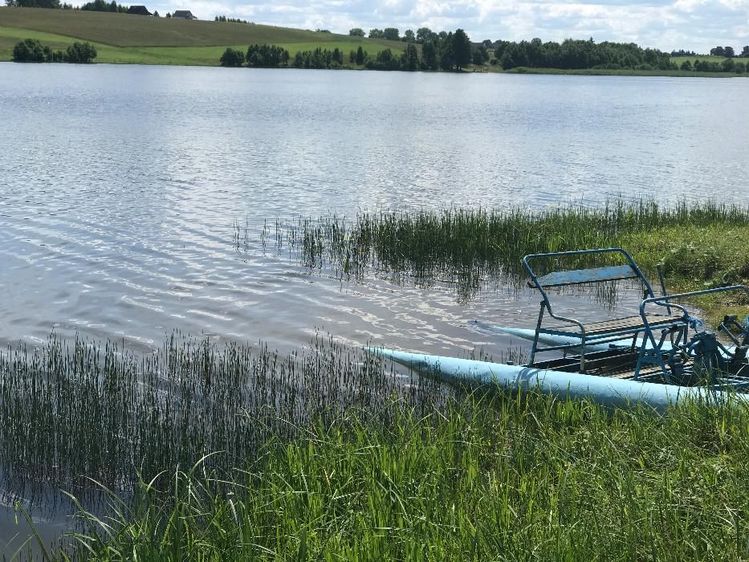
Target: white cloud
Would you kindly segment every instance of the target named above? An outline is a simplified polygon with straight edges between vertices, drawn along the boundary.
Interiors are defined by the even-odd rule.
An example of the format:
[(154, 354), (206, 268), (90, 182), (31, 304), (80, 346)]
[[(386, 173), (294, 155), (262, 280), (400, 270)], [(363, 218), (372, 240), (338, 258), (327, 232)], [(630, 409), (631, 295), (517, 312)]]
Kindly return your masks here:
[(264, 0), (219, 0), (166, 0), (170, 3), (154, 5), (161, 12), (187, 8), (203, 19), (212, 19), (214, 15), (226, 15), (268, 24), (311, 29), (324, 28), (345, 34), (351, 27), (371, 28), (397, 27), (402, 31), (426, 26), (436, 31), (464, 28), (474, 41), (487, 38), (517, 40), (540, 37), (544, 40), (562, 40), (569, 37), (580, 38), (592, 37), (597, 41), (629, 41), (666, 50), (682, 48), (704, 52), (716, 45), (732, 45), (737, 48), (749, 44), (749, 0), (459, 0), (455, 1), (435, 0), (325, 0), (314, 2), (303, 0), (285, 0), (281, 3)]

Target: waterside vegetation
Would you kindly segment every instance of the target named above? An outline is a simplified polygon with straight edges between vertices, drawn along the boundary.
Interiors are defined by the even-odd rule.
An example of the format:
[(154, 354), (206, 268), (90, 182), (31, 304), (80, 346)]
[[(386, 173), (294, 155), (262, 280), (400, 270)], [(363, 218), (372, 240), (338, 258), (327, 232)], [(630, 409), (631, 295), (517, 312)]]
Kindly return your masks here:
[[(12, 348), (0, 353), (0, 482), (5, 493), (40, 502), (65, 489), (78, 511), (78, 526), (51, 557), (101, 560), (134, 559), (398, 559), (507, 558), (657, 560), (741, 559), (748, 556), (749, 490), (744, 484), (749, 473), (749, 410), (737, 404), (689, 403), (673, 408), (662, 418), (642, 408), (615, 412), (584, 401), (572, 402), (541, 395), (451, 387), (388, 365), (370, 353), (317, 337), (308, 348), (286, 355), (243, 344), (218, 345), (175, 335), (156, 353), (140, 356), (112, 343), (52, 340), (37, 349)], [(481, 282), (494, 275), (519, 280), (519, 258), (523, 253), (617, 244), (627, 246), (648, 271), (662, 262), (670, 279), (686, 285), (719, 284), (749, 277), (748, 208), (707, 203), (662, 207), (653, 202), (616, 202), (601, 208), (565, 207), (534, 213), (522, 210), (451, 210), (435, 213), (359, 215), (354, 221), (330, 218), (264, 229), (263, 236), (297, 252), (312, 268), (331, 268), (351, 277), (372, 271), (404, 274), (425, 284), (437, 274)]]
[(746, 409), (693, 403), (674, 408), (663, 418), (641, 409), (612, 412), (586, 402), (571, 402), (538, 395), (487, 394), (475, 392), (425, 407), (386, 401), (377, 415), (354, 409), (299, 427), (296, 438), (271, 440), (256, 455), (245, 459), (227, 476), (205, 467), (213, 457), (141, 481), (130, 497), (109, 494), (109, 518), (95, 512), (79, 511), (83, 526), (67, 551), (92, 560), (143, 559), (176, 560), (381, 559), (551, 559), (662, 560), (744, 559), (749, 553), (745, 537), (749, 507), (747, 455), (749, 451), (749, 413)]
[(427, 405), (443, 398), (418, 381), (400, 380), (375, 357), (318, 337), (310, 348), (284, 356), (260, 346), (233, 344), (218, 347), (209, 341), (174, 336), (156, 353), (140, 357), (111, 342), (49, 340), (46, 346), (34, 349), (12, 348), (0, 354), (0, 478), (4, 489), (31, 498), (49, 485), (76, 492), (91, 489), (89, 478), (128, 495), (141, 477), (149, 480), (161, 472), (191, 465), (205, 454), (221, 452), (204, 462), (204, 467), (225, 475), (258, 454), (261, 446), (269, 440), (296, 438), (312, 420), (329, 424), (344, 410), (358, 407), (377, 417), (383, 405), (394, 399), (410, 406)]
[(326, 270), (341, 278), (361, 278), (371, 273), (427, 286), (439, 279), (454, 284), (460, 296), (467, 298), (489, 281), (518, 284), (524, 282), (520, 262), (523, 255), (594, 247), (621, 246), (631, 250), (635, 258), (651, 277), (655, 277), (657, 265), (662, 265), (671, 290), (687, 290), (747, 281), (749, 277), (749, 251), (745, 242), (749, 237), (749, 208), (708, 202), (663, 206), (651, 201), (624, 202), (616, 201), (597, 208), (569, 205), (538, 212), (517, 208), (508, 210), (456, 209), (433, 212), (361, 214), (350, 220), (340, 217), (301, 220), (291, 224), (266, 225), (261, 236), (274, 239), (277, 247), (296, 251), (301, 261), (312, 270)]
[(303, 353), (282, 358), (265, 350), (171, 339), (155, 356), (135, 358), (114, 345), (79, 341), (69, 346), (55, 340), (33, 353), (13, 350), (0, 354), (0, 463), (4, 489), (32, 497), (35, 484), (67, 490), (78, 510), (77, 523), (60, 550), (50, 551), (48, 559), (120, 560), (125, 559), (193, 560), (300, 559), (449, 559), (470, 556), (550, 559), (667, 560), (740, 559), (749, 555), (745, 534), (749, 520), (749, 466), (749, 410), (733, 404), (685, 403), (661, 417), (643, 409), (611, 411), (584, 401), (571, 402), (542, 395), (446, 388), (424, 378), (401, 379), (373, 356), (320, 340)]

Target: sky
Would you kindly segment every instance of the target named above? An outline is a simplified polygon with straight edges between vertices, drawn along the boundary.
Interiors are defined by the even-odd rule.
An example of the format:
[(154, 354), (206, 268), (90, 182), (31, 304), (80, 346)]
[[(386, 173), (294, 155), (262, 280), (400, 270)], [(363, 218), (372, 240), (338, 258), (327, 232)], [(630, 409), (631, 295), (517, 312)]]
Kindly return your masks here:
[(707, 52), (716, 45), (729, 45), (740, 51), (744, 45), (749, 45), (749, 0), (316, 0), (159, 0), (164, 3), (151, 4), (162, 13), (176, 9), (189, 9), (201, 19), (212, 19), (216, 15), (235, 17), (258, 23), (308, 29), (327, 29), (333, 32), (346, 34), (352, 27), (360, 27), (367, 32), (372, 28), (397, 27), (402, 31), (427, 27), (434, 31), (464, 29), (473, 41), (488, 39), (520, 40), (539, 37), (543, 40), (559, 41), (568, 38), (631, 42), (668, 51), (679, 49)]

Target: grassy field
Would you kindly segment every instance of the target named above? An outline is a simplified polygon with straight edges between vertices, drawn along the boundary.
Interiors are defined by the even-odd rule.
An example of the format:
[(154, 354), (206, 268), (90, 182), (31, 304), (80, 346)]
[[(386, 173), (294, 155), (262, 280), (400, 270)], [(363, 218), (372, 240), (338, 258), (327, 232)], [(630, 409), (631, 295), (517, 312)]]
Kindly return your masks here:
[[(672, 57), (671, 60), (678, 65), (680, 65), (686, 61), (693, 63), (697, 60), (702, 60), (710, 62), (722, 63), (725, 59), (725, 57), (712, 56), (708, 55), (698, 55), (694, 56)], [(732, 59), (736, 62), (742, 62), (745, 64), (749, 64), (749, 57), (735, 57)]]
[(97, 62), (118, 63), (217, 65), (219, 57), (227, 46), (245, 50), (249, 44), (270, 43), (284, 47), (293, 57), (296, 52), (318, 48), (341, 49), (345, 55), (361, 46), (372, 55), (386, 48), (399, 52), (403, 51), (403, 43), (381, 40), (373, 40), (334, 34), (261, 25), (206, 21), (193, 21), (85, 11), (11, 8), (0, 8), (0, 60), (11, 60), (13, 46), (19, 41), (28, 38), (38, 39), (56, 49), (63, 49), (75, 41), (84, 40), (95, 44), (98, 52)]

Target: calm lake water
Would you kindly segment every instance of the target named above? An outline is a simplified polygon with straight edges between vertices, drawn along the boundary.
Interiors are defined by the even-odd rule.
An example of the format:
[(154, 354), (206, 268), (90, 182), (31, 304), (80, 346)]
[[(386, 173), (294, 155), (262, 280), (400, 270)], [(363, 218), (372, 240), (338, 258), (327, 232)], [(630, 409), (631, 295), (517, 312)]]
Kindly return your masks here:
[[(359, 283), (340, 283), (330, 271), (310, 275), (293, 256), (261, 246), (259, 231), (263, 223), (331, 214), (354, 216), (361, 211), (525, 206), (534, 209), (569, 201), (591, 205), (616, 197), (653, 197), (666, 202), (710, 196), (749, 204), (748, 79), (469, 75), (121, 66), (17, 65), (0, 63), (0, 129), (4, 141), (0, 159), (0, 343), (43, 342), (53, 330), (59, 335), (125, 339), (132, 349), (152, 349), (174, 330), (226, 340), (263, 341), (283, 351), (307, 343), (316, 330), (352, 344), (376, 344), (455, 355), (482, 347), (491, 354), (505, 350), (512, 341), (477, 333), (468, 322), (474, 318), (505, 325), (528, 326), (538, 299), (526, 291), (484, 290), (467, 303), (457, 301), (455, 287), (439, 282), (431, 288), (398, 285), (374, 276)], [(239, 253), (234, 246), (234, 224), (249, 225), (249, 245)], [(39, 519), (40, 528), (48, 537), (59, 533), (60, 521)], [(0, 522), (0, 547), (18, 529)], [(0, 503), (0, 520), (11, 521), (10, 511)]]
[(126, 339), (136, 348), (158, 346), (172, 330), (246, 341), (264, 340), (280, 350), (308, 342), (315, 329), (359, 345), (368, 342), (450, 354), (482, 345), (495, 352), (509, 344), (480, 337), (466, 323), (474, 317), (511, 325), (526, 325), (528, 311), (537, 309), (535, 295), (487, 290), (468, 303), (457, 302), (454, 288), (443, 284), (427, 289), (395, 285), (378, 278), (343, 285), (330, 274), (311, 275), (292, 257), (261, 246), (259, 236), (250, 236), (249, 251), (238, 253), (233, 243), (235, 222), (258, 234), (263, 221), (330, 214), (353, 216), (360, 211), (522, 206), (538, 208), (566, 201), (593, 205), (613, 197), (653, 197), (667, 201), (713, 196), (748, 203), (749, 151), (747, 147), (749, 80), (737, 79), (475, 75), (124, 66), (22, 65), (0, 64), (0, 122), (5, 142), (0, 163), (0, 343), (45, 340), (50, 333)]

